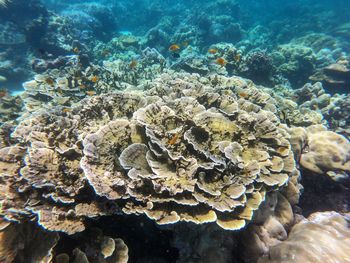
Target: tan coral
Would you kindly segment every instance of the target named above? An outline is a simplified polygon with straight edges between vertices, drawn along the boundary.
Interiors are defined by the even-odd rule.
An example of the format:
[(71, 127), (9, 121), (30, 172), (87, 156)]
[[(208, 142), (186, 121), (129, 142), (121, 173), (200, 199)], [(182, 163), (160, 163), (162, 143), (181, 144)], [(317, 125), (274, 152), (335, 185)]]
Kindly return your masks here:
[(266, 256), (262, 257), (258, 262), (261, 263), (284, 262), (288, 263), (295, 262), (315, 263), (322, 262), (350, 262), (350, 253), (349, 249), (350, 243), (350, 230), (348, 226), (348, 223), (344, 217), (334, 212), (318, 212), (313, 214), (306, 220), (304, 220), (294, 226), (289, 234), (288, 239), (274, 246), (270, 247), (269, 251)]
[[(243, 228), (252, 218), (255, 211), (264, 200), (266, 191), (283, 187), (289, 181), (289, 176), (296, 168), (290, 148), (289, 135), (279, 123), (278, 118), (270, 111), (266, 111), (252, 103), (247, 108), (245, 103), (238, 101), (229, 90), (223, 91), (223, 96), (219, 93), (205, 93), (199, 98), (189, 90), (186, 80), (168, 79), (172, 84), (163, 100), (152, 103), (136, 111), (131, 120), (114, 120), (88, 136), (83, 140), (84, 154), (81, 164), (86, 176), (98, 195), (107, 197), (112, 200), (131, 199), (123, 209), (125, 213), (145, 214), (160, 224), (166, 224), (184, 221), (199, 223), (216, 221), (222, 228), (231, 230)], [(178, 97), (184, 94), (185, 101), (181, 102)], [(139, 202), (134, 205), (132, 198)], [(162, 93), (158, 86), (156, 91)], [(178, 99), (171, 100), (172, 95)], [(255, 96), (259, 98), (258, 91)]]
[(305, 168), (319, 174), (326, 174), (330, 176), (335, 180), (339, 180), (349, 176), (350, 168), (350, 142), (343, 136), (331, 131), (327, 131), (325, 127), (321, 126), (310, 126), (307, 130), (307, 147), (301, 156), (300, 164)]
[[(0, 155), (0, 185), (3, 190), (0, 197), (2, 205), (2, 215), (9, 220), (19, 221), (23, 218), (31, 216), (36, 217), (43, 226), (53, 231), (63, 231), (71, 234), (81, 231), (85, 228), (83, 220), (87, 217), (96, 217), (109, 213), (109, 209), (102, 204), (93, 205), (86, 209), (87, 204), (80, 203), (82, 193), (86, 186), (86, 179), (80, 166), (80, 160), (83, 152), (79, 145), (81, 139), (87, 131), (99, 129), (99, 122), (103, 125), (115, 117), (125, 117), (131, 114), (139, 107), (146, 103), (140, 96), (129, 94), (114, 94), (106, 97), (97, 97), (89, 99), (66, 114), (57, 108), (49, 112), (35, 114), (19, 123), (12, 135), (19, 144), (9, 147), (2, 148)], [(115, 208), (111, 213), (115, 213), (119, 209)]]
[(0, 230), (0, 262), (12, 262), (16, 261), (25, 262), (51, 262), (53, 256), (52, 251), (59, 238), (58, 233), (48, 232), (44, 231), (33, 223), (28, 222), (21, 224), (12, 223), (8, 225)]
[(129, 258), (128, 253), (128, 248), (122, 239), (118, 238), (114, 238), (109, 236), (105, 236), (101, 230), (96, 228), (91, 228), (82, 234), (80, 238), (80, 248), (76, 248), (71, 251), (72, 258), (67, 254), (60, 254), (55, 257), (55, 262), (63, 262), (73, 260), (73, 262), (78, 262), (87, 263), (91, 262), (104, 263), (127, 263)]
[[(61, 107), (55, 107), (46, 112), (33, 114), (20, 122), (12, 135), (26, 151), (24, 158), (19, 162), (24, 186), (37, 195), (35, 201), (24, 205), (26, 210), (38, 217), (40, 224), (47, 229), (66, 232), (70, 234), (84, 230), (84, 222), (86, 218), (102, 215), (105, 208), (95, 214), (84, 209), (85, 205), (81, 200), (88, 199), (87, 204), (97, 198), (104, 197), (122, 206), (114, 210), (132, 214), (145, 214), (161, 225), (183, 221), (199, 224), (215, 222), (224, 229), (236, 230), (244, 227), (252, 220), (268, 192), (282, 190), (295, 173), (295, 164), (287, 130), (275, 114), (272, 97), (256, 88), (253, 83), (237, 78), (221, 78), (210, 80), (197, 75), (181, 74), (165, 74), (150, 84), (150, 89), (140, 95), (128, 93), (107, 94), (85, 99), (68, 111), (63, 111)], [(237, 96), (238, 88), (250, 89), (249, 97), (243, 98)], [(96, 195), (86, 197), (82, 194), (91, 186)], [(91, 210), (95, 211), (97, 207), (92, 205)]]
[(288, 227), (290, 227), (294, 220), (294, 217), (292, 209), (289, 203), (284, 196), (278, 193), (269, 193), (266, 199), (259, 209), (256, 213), (253, 221), (242, 234), (243, 256), (247, 262), (256, 262), (259, 257), (268, 253), (270, 247), (278, 244), (287, 238), (287, 233)]

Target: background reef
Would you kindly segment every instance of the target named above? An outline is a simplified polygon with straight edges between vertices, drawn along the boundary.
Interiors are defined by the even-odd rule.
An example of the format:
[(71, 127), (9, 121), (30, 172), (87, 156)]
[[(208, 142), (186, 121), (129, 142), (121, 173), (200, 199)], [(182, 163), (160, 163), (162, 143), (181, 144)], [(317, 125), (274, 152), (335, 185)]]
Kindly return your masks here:
[(285, 3), (275, 0), (170, 1), (166, 0), (101, 1), (7, 0), (0, 3), (0, 262), (98, 262), (177, 263), (350, 262), (350, 64), (349, 46), (350, 36), (350, 4), (344, 0), (302, 0)]

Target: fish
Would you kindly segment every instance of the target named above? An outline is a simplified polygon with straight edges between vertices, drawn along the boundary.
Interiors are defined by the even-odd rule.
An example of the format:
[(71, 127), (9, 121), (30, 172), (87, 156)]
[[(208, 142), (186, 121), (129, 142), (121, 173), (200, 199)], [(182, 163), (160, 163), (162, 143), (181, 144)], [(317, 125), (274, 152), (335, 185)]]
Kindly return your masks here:
[(63, 108), (62, 112), (65, 113), (66, 113), (73, 111), (69, 108)]
[(58, 87), (57, 90), (57, 91), (59, 94), (63, 94), (63, 92), (62, 88)]
[(93, 75), (90, 80), (91, 80), (91, 82), (95, 83), (99, 80), (98, 76), (94, 75)]
[(96, 92), (94, 91), (86, 91), (86, 93), (88, 96), (92, 96), (96, 94)]
[(74, 47), (72, 51), (76, 54), (80, 53), (80, 49), (78, 47)]
[(215, 54), (219, 51), (217, 50), (218, 49), (212, 48), (208, 50), (208, 53), (213, 54)]
[(180, 46), (176, 44), (172, 44), (171, 46), (170, 44), (169, 51), (174, 52), (179, 51), (180, 50)]
[(172, 136), (168, 141), (167, 144), (172, 145), (174, 145), (176, 142), (179, 136), (179, 135), (180, 134), (176, 133), (173, 135)]
[(139, 62), (135, 59), (134, 59), (130, 62), (129, 67), (131, 69), (135, 69), (137, 67), (138, 63)]
[(216, 59), (215, 62), (217, 64), (223, 67), (224, 66), (228, 63), (227, 62), (224, 58), (220, 57)]
[(242, 56), (241, 54), (238, 54), (234, 55), (234, 59), (237, 63), (238, 62), (241, 60)]
[(243, 98), (247, 98), (249, 96), (248, 93), (247, 93), (243, 91), (242, 91), (238, 93), (238, 96)]
[(54, 81), (51, 77), (47, 77), (46, 79), (45, 77), (45, 81), (48, 85), (53, 86), (54, 86)]
[(2, 89), (1, 91), (0, 89), (0, 98), (2, 98), (8, 95), (8, 91), (6, 89)]

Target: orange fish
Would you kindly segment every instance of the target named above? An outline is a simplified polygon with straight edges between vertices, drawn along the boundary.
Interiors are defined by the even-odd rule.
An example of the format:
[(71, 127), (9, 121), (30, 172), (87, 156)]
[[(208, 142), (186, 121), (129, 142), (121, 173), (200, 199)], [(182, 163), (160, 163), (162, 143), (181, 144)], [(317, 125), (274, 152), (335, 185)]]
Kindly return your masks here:
[(248, 93), (247, 93), (243, 91), (241, 92), (239, 92), (238, 95), (243, 98), (247, 98), (248, 97)]
[(73, 50), (74, 53), (77, 54), (80, 52), (79, 48), (78, 47), (74, 47)]
[(239, 62), (240, 61), (242, 56), (240, 55), (242, 54), (237, 54), (234, 56), (234, 60), (237, 62)]
[(80, 84), (79, 87), (81, 89), (85, 89), (87, 87), (83, 84)]
[(135, 69), (136, 68), (138, 64), (137, 60), (133, 59), (129, 65), (130, 70), (131, 69)]
[(95, 75), (91, 77), (91, 82), (95, 83), (99, 80), (98, 76)]
[(54, 80), (52, 78), (48, 77), (45, 79), (45, 81), (46, 83), (51, 86), (54, 86)]
[(172, 44), (169, 48), (169, 51), (174, 52), (178, 51), (179, 49), (180, 51), (180, 46), (176, 44)]
[(174, 145), (176, 142), (179, 136), (178, 132), (177, 134), (176, 132), (168, 141), (167, 143), (170, 145)]
[(218, 49), (212, 48), (208, 50), (208, 53), (213, 54), (215, 54), (219, 51), (217, 50)]
[(71, 112), (71, 109), (69, 108), (63, 108), (62, 112), (63, 111), (65, 113)]
[(223, 67), (224, 66), (228, 63), (227, 62), (224, 58), (220, 57), (216, 59), (215, 62), (217, 64)]
[(0, 90), (0, 98), (2, 98), (8, 95), (8, 91), (6, 90)]
[(95, 91), (86, 91), (86, 93), (88, 96), (92, 96), (96, 94)]

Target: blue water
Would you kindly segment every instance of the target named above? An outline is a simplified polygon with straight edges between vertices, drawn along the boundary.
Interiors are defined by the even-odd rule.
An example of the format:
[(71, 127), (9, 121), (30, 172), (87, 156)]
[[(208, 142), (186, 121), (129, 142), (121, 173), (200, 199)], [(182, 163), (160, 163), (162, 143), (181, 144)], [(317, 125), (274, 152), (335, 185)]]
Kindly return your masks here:
[[(99, 63), (103, 58), (96, 58), (96, 45), (107, 43), (117, 36), (131, 34), (142, 39), (139, 50), (148, 47), (155, 48), (166, 57), (169, 45), (185, 42), (203, 52), (212, 45), (222, 42), (231, 43), (238, 48), (242, 48), (245, 54), (256, 49), (267, 51), (270, 56), (280, 45), (295, 42), (306, 47), (311, 45), (318, 61), (304, 70), (300, 77), (282, 74), (295, 88), (300, 87), (318, 68), (317, 63), (324, 65), (334, 62), (342, 56), (348, 56), (350, 39), (348, 19), (350, 14), (350, 2), (345, 0), (326, 0), (320, 1), (310, 0), (288, 1), (265, 0), (225, 1), (107, 1), (59, 1), (15, 0), (0, 8), (0, 27), (3, 32), (0, 36), (0, 75), (6, 77), (7, 81), (0, 84), (3, 88), (21, 90), (21, 83), (36, 74), (31, 69), (34, 58), (54, 58), (58, 56), (71, 54), (72, 41), (76, 40), (86, 46), (91, 56), (95, 56), (95, 62)], [(309, 36), (313, 33), (323, 34), (322, 40), (319, 36), (306, 43), (297, 39)], [(275, 66), (280, 67), (275, 60)]]

